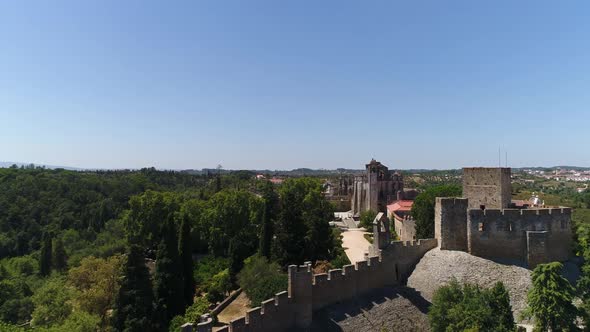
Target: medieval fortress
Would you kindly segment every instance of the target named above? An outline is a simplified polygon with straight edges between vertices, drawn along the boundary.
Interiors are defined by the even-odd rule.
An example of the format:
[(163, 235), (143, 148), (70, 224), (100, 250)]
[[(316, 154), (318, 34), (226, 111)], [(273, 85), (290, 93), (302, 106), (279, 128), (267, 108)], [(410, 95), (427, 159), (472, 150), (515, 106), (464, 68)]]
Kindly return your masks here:
[[(379, 213), (373, 223), (373, 244), (368, 247), (365, 260), (322, 274), (313, 274), (310, 262), (301, 266), (291, 265), (288, 269), (288, 290), (277, 294), (274, 298), (262, 302), (260, 306), (249, 310), (245, 316), (231, 321), (229, 325), (217, 330), (224, 332), (286, 331), (292, 329), (305, 329), (311, 326), (314, 312), (331, 305), (351, 300), (374, 289), (403, 284), (426, 252), (438, 246), (444, 250), (458, 250), (486, 258), (516, 262), (533, 267), (540, 263), (565, 260), (570, 256), (572, 239), (570, 208), (536, 206), (518, 209), (511, 202), (511, 172), (509, 168), (465, 168), (463, 176), (463, 198), (437, 198), (435, 208), (435, 238), (415, 241), (391, 241), (390, 220), (383, 212)], [(354, 185), (355, 212), (370, 208), (376, 211), (383, 211), (383, 203), (404, 192), (401, 175), (390, 173), (386, 167), (373, 160), (367, 166), (367, 177), (360, 177)], [(182, 331), (212, 332), (213, 319), (205, 314), (200, 323), (183, 325)]]
[(511, 202), (511, 168), (463, 168), (463, 198), (437, 198), (435, 208), (435, 237), (439, 242), (441, 249), (465, 251), (473, 255), (496, 260), (518, 262), (532, 268), (541, 263), (567, 260), (572, 251), (571, 208), (535, 206), (518, 209)]

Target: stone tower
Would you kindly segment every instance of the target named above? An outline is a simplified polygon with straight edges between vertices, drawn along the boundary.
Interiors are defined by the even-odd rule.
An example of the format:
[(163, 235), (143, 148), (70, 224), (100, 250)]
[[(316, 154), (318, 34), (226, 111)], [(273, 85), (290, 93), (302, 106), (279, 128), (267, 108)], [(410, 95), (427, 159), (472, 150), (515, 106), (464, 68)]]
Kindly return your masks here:
[(367, 176), (368, 180), (367, 199), (367, 209), (375, 211), (379, 211), (379, 206), (378, 202), (379, 196), (379, 185), (378, 181), (383, 178), (384, 172), (388, 173), (388, 168), (373, 159), (370, 163), (366, 165)]
[(511, 200), (511, 168), (488, 168), (479, 167), (475, 168), (463, 168), (463, 197), (468, 198), (468, 209), (503, 209), (509, 207)]
[(399, 173), (390, 171), (388, 167), (373, 159), (366, 165), (366, 174), (355, 176), (352, 188), (351, 206), (354, 215), (357, 216), (363, 211), (370, 210), (377, 212), (386, 212), (386, 207), (389, 202), (398, 199), (403, 199), (404, 195), (403, 186), (403, 176)]

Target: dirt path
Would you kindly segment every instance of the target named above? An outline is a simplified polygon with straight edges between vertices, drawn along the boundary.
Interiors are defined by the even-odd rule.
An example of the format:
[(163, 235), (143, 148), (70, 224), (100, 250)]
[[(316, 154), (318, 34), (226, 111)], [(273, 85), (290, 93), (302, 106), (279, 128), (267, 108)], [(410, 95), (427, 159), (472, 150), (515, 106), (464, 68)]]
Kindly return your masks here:
[(244, 291), (241, 294), (237, 296), (235, 300), (230, 303), (222, 312), (218, 314), (218, 321), (224, 323), (228, 323), (232, 320), (246, 315), (247, 310), (251, 309), (249, 302), (250, 302)]
[(367, 232), (362, 228), (355, 229), (350, 229), (347, 231), (342, 232), (343, 240), (342, 238), (343, 244), (342, 245), (345, 249), (345, 253), (353, 265), (355, 262), (365, 260), (364, 255), (368, 250), (370, 243), (363, 237)]

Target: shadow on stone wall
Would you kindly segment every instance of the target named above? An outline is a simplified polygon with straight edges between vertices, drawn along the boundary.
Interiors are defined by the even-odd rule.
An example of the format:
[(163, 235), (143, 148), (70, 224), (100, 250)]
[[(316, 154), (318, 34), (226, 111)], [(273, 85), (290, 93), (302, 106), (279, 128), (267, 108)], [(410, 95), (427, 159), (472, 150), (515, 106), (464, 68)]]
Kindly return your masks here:
[(332, 305), (314, 313), (314, 318), (310, 331), (352, 331), (357, 332), (386, 330), (387, 331), (423, 331), (429, 329), (427, 316), (428, 308), (431, 303), (422, 297), (420, 293), (411, 288), (403, 286), (378, 288), (364, 295), (343, 303)]

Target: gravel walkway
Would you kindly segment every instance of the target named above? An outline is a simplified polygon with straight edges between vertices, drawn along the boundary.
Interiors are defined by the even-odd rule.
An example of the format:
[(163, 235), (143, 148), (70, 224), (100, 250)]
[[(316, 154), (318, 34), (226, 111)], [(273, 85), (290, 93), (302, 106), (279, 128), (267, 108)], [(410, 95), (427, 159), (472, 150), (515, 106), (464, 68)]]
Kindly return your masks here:
[(361, 261), (365, 259), (364, 256), (365, 252), (368, 252), (368, 249), (371, 244), (364, 238), (364, 234), (368, 234), (363, 228), (358, 228), (354, 229), (350, 229), (341, 233), (342, 237), (342, 246), (345, 250), (347, 256), (353, 265), (356, 261)]
[(407, 285), (419, 292), (426, 299), (430, 302), (436, 289), (448, 283), (452, 278), (456, 278), (458, 282), (475, 284), (485, 287), (491, 287), (498, 281), (502, 281), (508, 290), (516, 322), (519, 321), (519, 314), (526, 306), (526, 300), (527, 292), (531, 285), (530, 275), (531, 271), (525, 268), (514, 265), (506, 265), (471, 255), (466, 252), (441, 250), (437, 247), (425, 254), (408, 280)]

